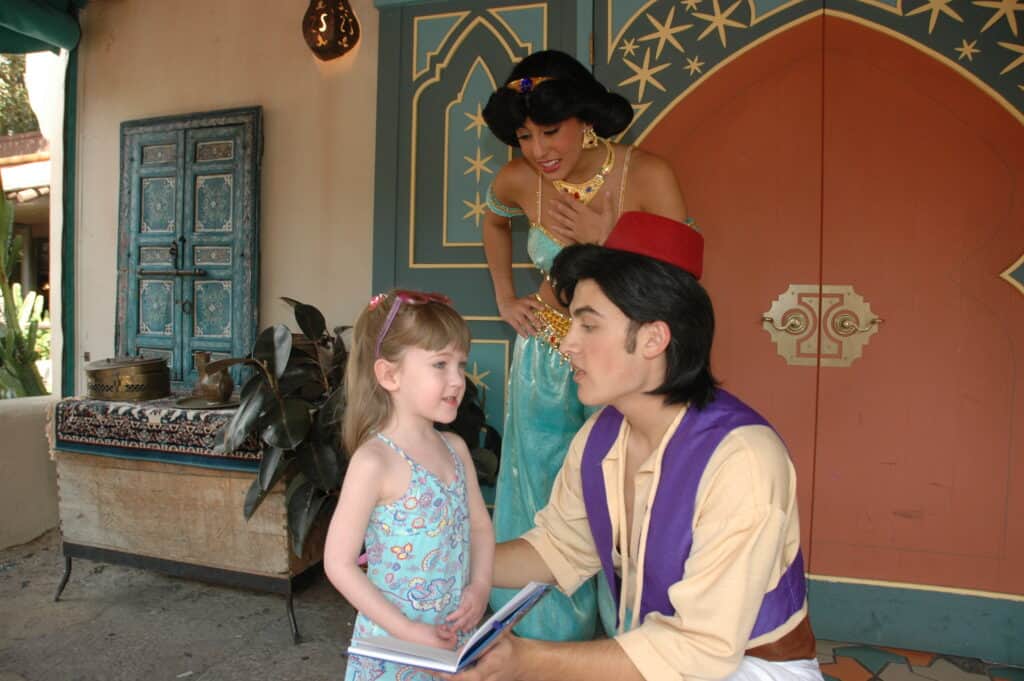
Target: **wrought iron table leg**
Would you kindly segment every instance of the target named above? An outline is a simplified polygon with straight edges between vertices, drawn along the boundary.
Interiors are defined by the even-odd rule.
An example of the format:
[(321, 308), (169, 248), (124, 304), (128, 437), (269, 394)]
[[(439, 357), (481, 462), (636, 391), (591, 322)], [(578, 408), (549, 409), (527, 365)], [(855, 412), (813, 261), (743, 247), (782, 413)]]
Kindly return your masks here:
[(293, 592), (288, 591), (286, 605), (287, 613), (293, 637), (293, 643), (296, 644), (300, 643), (300, 635), (298, 629), (294, 611), (293, 598)]
[(60, 596), (68, 581), (71, 572), (72, 564), (72, 558), (69, 556), (65, 556), (65, 570), (54, 597), (55, 602), (59, 601)]

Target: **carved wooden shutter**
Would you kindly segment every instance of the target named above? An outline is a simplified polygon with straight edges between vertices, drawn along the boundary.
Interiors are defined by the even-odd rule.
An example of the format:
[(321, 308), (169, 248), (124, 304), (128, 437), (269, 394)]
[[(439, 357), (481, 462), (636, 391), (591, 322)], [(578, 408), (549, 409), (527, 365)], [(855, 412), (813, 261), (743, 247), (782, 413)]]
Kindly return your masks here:
[(248, 354), (257, 330), (259, 264), (258, 227), (261, 109), (247, 109), (125, 122), (121, 132), (121, 172), (118, 250), (117, 355), (163, 356), (168, 360), (172, 381), (191, 385), (196, 375), (191, 353), (208, 349), (215, 358)]

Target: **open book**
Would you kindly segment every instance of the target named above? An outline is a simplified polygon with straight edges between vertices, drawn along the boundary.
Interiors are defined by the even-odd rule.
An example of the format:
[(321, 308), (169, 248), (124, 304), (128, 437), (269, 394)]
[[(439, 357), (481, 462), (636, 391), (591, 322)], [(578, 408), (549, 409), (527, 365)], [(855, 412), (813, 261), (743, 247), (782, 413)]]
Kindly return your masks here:
[(449, 673), (453, 673), (463, 670), (480, 657), (498, 638), (503, 631), (515, 625), (544, 594), (551, 588), (550, 584), (531, 582), (524, 587), (507, 603), (497, 611), (477, 629), (460, 649), (449, 650), (408, 642), (389, 636), (353, 638), (347, 652), (351, 655), (357, 655)]

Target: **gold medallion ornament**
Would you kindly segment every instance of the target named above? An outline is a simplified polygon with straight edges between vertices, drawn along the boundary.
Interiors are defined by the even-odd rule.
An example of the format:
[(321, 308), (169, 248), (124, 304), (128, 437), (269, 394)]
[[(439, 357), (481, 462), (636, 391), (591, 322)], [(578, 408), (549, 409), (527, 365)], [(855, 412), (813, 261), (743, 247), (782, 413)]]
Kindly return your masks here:
[(594, 176), (582, 183), (573, 183), (562, 180), (556, 180), (552, 182), (557, 190), (568, 194), (585, 205), (589, 204), (604, 183), (614, 164), (614, 149), (609, 140), (597, 138), (606, 146), (606, 156), (598, 172)]

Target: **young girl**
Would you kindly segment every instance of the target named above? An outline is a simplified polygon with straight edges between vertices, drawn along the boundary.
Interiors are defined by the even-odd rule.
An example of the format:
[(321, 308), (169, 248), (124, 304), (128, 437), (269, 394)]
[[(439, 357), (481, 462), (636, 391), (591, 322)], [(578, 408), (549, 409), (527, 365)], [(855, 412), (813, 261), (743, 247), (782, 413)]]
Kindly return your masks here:
[[(433, 424), (453, 421), (465, 390), (465, 365), (469, 344), (469, 328), (444, 296), (397, 290), (374, 297), (356, 322), (346, 374), (346, 407), (343, 426), (344, 447), (351, 455), (337, 507), (326, 538), (324, 565), (329, 580), (359, 612), (354, 629), (354, 637), (388, 634), (412, 642), (447, 648), (455, 648), (461, 632), (473, 629), (484, 613), (490, 589), (494, 548), (493, 529), (481, 495), (467, 446), (458, 436), (437, 432)], [(431, 676), (406, 666), (350, 655), (345, 679), (427, 679)], [(356, 564), (365, 542), (368, 564), (365, 575)]]

